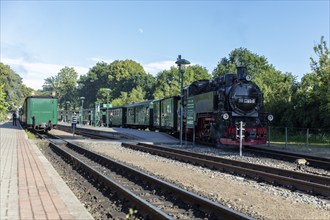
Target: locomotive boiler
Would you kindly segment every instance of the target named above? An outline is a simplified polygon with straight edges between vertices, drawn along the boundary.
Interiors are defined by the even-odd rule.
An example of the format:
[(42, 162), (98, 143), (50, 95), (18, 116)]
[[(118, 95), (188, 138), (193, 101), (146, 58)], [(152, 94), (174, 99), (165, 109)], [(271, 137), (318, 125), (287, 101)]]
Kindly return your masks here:
[(197, 81), (184, 88), (184, 105), (185, 113), (184, 128), (190, 137), (194, 131), (197, 141), (210, 144), (239, 145), (238, 129), (238, 125), (241, 121), (244, 125), (243, 140), (243, 145), (254, 145), (265, 144), (267, 140), (267, 126), (269, 122), (273, 120), (273, 116), (264, 112), (263, 95), (258, 86), (251, 81), (252, 77), (246, 73), (246, 68), (242, 67), (237, 67), (237, 74), (228, 74), (208, 80)]

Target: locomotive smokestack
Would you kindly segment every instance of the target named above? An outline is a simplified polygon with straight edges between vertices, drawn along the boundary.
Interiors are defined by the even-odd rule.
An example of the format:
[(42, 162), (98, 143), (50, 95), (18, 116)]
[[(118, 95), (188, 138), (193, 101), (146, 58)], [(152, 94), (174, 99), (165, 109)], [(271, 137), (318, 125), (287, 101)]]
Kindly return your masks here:
[(247, 75), (247, 71), (246, 67), (237, 67), (237, 73), (238, 79), (245, 79)]

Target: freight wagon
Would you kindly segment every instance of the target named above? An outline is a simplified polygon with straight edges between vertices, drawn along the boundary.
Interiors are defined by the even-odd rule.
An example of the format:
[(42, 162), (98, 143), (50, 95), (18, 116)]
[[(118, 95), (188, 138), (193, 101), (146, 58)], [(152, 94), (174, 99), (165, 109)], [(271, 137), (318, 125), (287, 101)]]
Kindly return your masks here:
[(22, 125), (33, 129), (37, 131), (44, 131), (46, 132), (52, 129), (57, 125), (58, 121), (58, 101), (56, 97), (50, 96), (30, 96), (25, 99), (22, 109), (20, 111), (20, 120)]

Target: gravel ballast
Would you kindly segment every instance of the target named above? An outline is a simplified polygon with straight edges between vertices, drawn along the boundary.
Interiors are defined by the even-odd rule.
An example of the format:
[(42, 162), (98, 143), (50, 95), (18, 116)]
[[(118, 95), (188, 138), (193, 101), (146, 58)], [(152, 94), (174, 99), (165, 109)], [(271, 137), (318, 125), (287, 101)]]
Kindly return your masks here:
[[(183, 188), (191, 191), (213, 200), (228, 207), (258, 219), (329, 219), (330, 207), (330, 203), (329, 198), (318, 197), (299, 192), (293, 192), (289, 190), (264, 183), (259, 183), (255, 181), (236, 176), (180, 162), (141, 152), (128, 149), (121, 147), (121, 142), (106, 142), (84, 141), (78, 143), (92, 150), (109, 156), (117, 160), (138, 168), (165, 180), (176, 184)], [(296, 169), (295, 166), (289, 163), (280, 163), (272, 159), (264, 160), (248, 156), (241, 160), (256, 161), (260, 164), (270, 163), (273, 165), (280, 164), (279, 167), (285, 166), (289, 169)], [(309, 172), (316, 172), (327, 176), (329, 172), (319, 170)], [(227, 156), (225, 157), (236, 157), (238, 156)]]

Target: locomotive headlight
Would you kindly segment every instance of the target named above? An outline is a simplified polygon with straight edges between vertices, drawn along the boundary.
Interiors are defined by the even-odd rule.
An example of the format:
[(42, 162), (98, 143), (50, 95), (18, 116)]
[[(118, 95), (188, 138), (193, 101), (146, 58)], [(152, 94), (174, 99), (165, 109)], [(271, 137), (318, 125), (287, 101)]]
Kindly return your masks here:
[(229, 114), (228, 113), (224, 113), (223, 115), (222, 113), (222, 117), (224, 120), (228, 120), (229, 118)]
[(245, 79), (248, 81), (251, 81), (252, 80), (252, 76), (250, 75), (246, 75)]
[(269, 122), (273, 121), (274, 118), (273, 115), (269, 115), (268, 114), (267, 119)]

